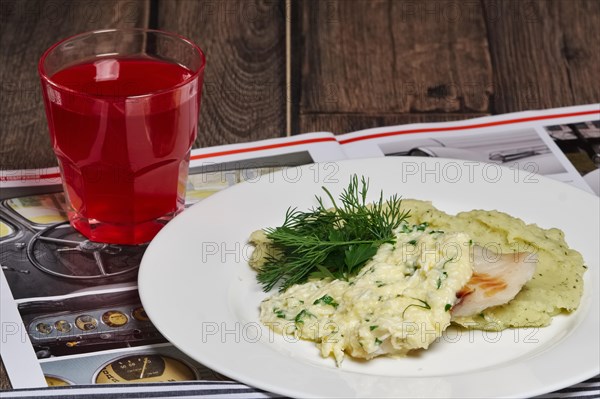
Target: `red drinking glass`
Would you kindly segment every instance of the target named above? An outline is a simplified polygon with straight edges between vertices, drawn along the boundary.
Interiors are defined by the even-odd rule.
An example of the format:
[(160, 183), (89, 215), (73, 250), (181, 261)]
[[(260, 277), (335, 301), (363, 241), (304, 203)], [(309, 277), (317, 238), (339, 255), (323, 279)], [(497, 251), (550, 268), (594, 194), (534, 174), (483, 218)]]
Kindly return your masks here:
[(58, 160), (67, 202), (70, 206), (69, 215), (70, 224), (92, 241), (120, 244), (138, 244), (150, 241), (161, 228), (183, 208), (191, 147), (196, 137), (205, 62), (203, 51), (192, 42), (176, 34), (146, 29), (116, 29), (83, 33), (61, 41), (46, 51), (38, 62), (52, 146)]

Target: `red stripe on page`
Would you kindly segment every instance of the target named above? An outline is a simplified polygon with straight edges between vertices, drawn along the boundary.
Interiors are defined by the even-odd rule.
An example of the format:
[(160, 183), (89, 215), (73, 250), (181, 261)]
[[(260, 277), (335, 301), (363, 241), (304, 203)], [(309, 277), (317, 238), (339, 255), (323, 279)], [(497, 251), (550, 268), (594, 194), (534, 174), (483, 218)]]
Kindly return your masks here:
[(18, 175), (0, 176), (0, 181), (19, 181), (38, 180), (58, 178), (60, 178), (60, 173), (49, 173), (51, 174), (31, 175)]
[(365, 140), (405, 134), (450, 131), (475, 129), (517, 123), (534, 121), (579, 116), (596, 114), (600, 115), (600, 111), (596, 110), (592, 111), (585, 111), (570, 113), (551, 115), (539, 116), (507, 120), (490, 122), (464, 126), (443, 127), (435, 128), (428, 128), (389, 132), (377, 133), (369, 135), (339, 140), (339, 144), (345, 144), (353, 142)]
[(258, 151), (293, 146), (305, 144), (309, 144), (321, 142), (325, 142), (332, 141), (337, 142), (336, 137), (325, 137), (321, 138), (317, 138), (301, 140), (290, 142), (285, 142), (273, 144), (254, 147), (236, 149), (210, 153), (204, 154), (192, 155), (189, 159), (194, 160), (219, 156), (230, 155), (241, 153)]
[(40, 175), (40, 178), (45, 179), (55, 178), (59, 178), (60, 177), (60, 173), (56, 172), (58, 173), (53, 173)]

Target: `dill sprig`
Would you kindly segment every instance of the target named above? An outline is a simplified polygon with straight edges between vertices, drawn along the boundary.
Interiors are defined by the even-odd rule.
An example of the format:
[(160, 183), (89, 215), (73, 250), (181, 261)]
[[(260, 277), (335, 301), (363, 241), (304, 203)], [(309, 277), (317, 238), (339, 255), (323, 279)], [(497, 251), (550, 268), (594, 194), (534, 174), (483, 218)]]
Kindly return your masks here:
[(373, 257), (380, 245), (394, 240), (394, 231), (408, 217), (409, 211), (401, 210), (401, 199), (395, 194), (385, 202), (382, 191), (378, 200), (370, 204), (366, 202), (369, 183), (363, 176), (360, 181), (355, 174), (346, 189), (340, 194), (338, 203), (326, 186), (322, 188), (332, 203), (332, 207), (326, 208), (321, 197), (316, 196), (318, 206), (308, 211), (300, 211), (295, 208), (288, 208), (282, 226), (264, 230), (277, 255), (267, 256), (265, 263), (258, 273), (257, 278), (265, 291), (269, 291), (280, 282), (280, 292), (295, 284), (303, 283), (310, 277), (338, 279), (347, 279), (357, 274), (365, 263)]

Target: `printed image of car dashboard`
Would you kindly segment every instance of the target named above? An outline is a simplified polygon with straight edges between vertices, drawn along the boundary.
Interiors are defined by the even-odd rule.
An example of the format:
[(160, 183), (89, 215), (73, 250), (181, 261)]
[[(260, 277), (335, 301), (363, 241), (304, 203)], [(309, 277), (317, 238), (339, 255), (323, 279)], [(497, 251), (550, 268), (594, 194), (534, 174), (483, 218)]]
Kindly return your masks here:
[(137, 270), (146, 246), (118, 246), (88, 241), (70, 226), (66, 220), (64, 197), (62, 193), (51, 193), (12, 198), (0, 202), (0, 243), (2, 250), (0, 261), (3, 273), (9, 285), (36, 354), (40, 359), (119, 348), (166, 342), (148, 318), (143, 309), (137, 291)]
[[(136, 290), (79, 296), (58, 300), (47, 300), (22, 303), (19, 307), (35, 352), (39, 359), (55, 356), (62, 356), (97, 351), (167, 342), (153, 325), (140, 303)], [(96, 307), (101, 303), (103, 307)]]
[(116, 384), (139, 383), (185, 381), (199, 380), (208, 381), (229, 381), (229, 379), (196, 362), (171, 345), (167, 344), (162, 344), (149, 347), (127, 348), (82, 355), (78, 356), (76, 360), (65, 357), (61, 357), (41, 360), (41, 365), (47, 384), (51, 386), (102, 384)]

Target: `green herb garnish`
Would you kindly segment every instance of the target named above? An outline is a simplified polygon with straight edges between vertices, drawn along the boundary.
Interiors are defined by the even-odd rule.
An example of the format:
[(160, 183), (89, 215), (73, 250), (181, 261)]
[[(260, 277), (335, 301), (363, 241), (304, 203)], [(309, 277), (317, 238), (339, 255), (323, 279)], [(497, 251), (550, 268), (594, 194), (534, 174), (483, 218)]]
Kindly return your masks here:
[(436, 287), (438, 289), (440, 288), (443, 280), (442, 279), (443, 276), (444, 281), (447, 277), (447, 272), (443, 271), (441, 276), (438, 277)]
[(332, 297), (328, 295), (324, 295), (324, 296), (314, 301), (313, 305), (322, 304), (330, 305), (337, 309), (337, 308), (339, 305)]
[(316, 318), (316, 316), (308, 311), (308, 310), (305, 309), (298, 313), (294, 319), (294, 322), (297, 324), (304, 324), (304, 319), (305, 317), (309, 317)]
[(368, 328), (370, 328), (370, 331), (372, 331), (376, 329), (377, 328), (379, 327), (376, 325), (372, 325)]
[(285, 312), (282, 310), (274, 307), (273, 312), (277, 317), (277, 318), (281, 318), (285, 319), (286, 317)]
[(419, 304), (416, 303), (410, 304), (406, 307), (402, 313), (402, 317), (404, 318), (405, 312), (412, 306), (413, 306), (421, 308), (428, 310), (432, 309), (431, 308), (429, 304), (427, 302), (417, 298), (410, 298), (420, 302)]
[(265, 263), (257, 275), (257, 280), (262, 284), (264, 291), (269, 291), (280, 282), (280, 292), (295, 284), (303, 283), (310, 277), (340, 279), (347, 280), (358, 273), (364, 264), (373, 257), (381, 244), (394, 242), (394, 232), (408, 216), (409, 212), (401, 210), (401, 200), (396, 194), (385, 201), (382, 193), (377, 201), (367, 205), (368, 182), (363, 176), (361, 180), (354, 174), (349, 184), (339, 197), (339, 205), (326, 187), (322, 188), (332, 203), (332, 209), (326, 208), (321, 197), (316, 197), (318, 203), (317, 207), (305, 212), (292, 208), (287, 210), (283, 226), (265, 229), (266, 234), (277, 255), (269, 255)]
[(404, 233), (410, 233), (414, 230), (412, 228), (408, 226), (409, 225), (405, 223), (401, 225), (401, 232)]
[(446, 312), (450, 310), (452, 306), (451, 304), (446, 304), (445, 306), (445, 310)]
[(382, 344), (382, 341), (377, 338), (375, 338), (375, 344), (379, 345)]

